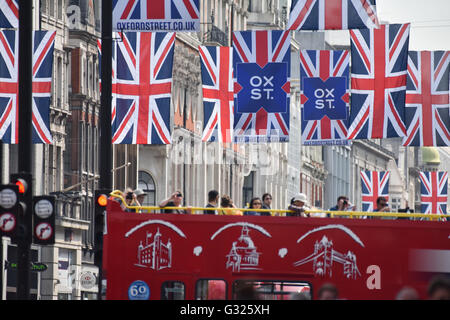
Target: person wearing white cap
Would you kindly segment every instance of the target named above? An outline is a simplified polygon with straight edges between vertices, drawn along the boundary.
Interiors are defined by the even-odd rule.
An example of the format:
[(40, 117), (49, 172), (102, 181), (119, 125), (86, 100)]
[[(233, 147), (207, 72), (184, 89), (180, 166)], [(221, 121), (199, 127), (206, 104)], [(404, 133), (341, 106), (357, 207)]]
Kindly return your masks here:
[(137, 189), (133, 191), (136, 196), (136, 200), (137, 200), (140, 206), (144, 203), (144, 199), (147, 194), (141, 189), (137, 188), (139, 189)]
[(295, 212), (289, 212), (285, 215), (289, 216), (308, 217), (309, 217), (309, 213), (305, 213), (305, 210), (308, 210), (309, 208), (307, 205), (308, 199), (307, 201), (307, 196), (303, 193), (298, 193), (292, 200), (292, 202), (288, 209)]
[[(142, 206), (144, 202), (145, 196), (148, 194), (143, 191), (144, 190), (137, 188), (139, 189), (137, 189), (133, 191), (136, 197), (136, 201), (138, 206)], [(148, 212), (141, 209), (139, 212)]]

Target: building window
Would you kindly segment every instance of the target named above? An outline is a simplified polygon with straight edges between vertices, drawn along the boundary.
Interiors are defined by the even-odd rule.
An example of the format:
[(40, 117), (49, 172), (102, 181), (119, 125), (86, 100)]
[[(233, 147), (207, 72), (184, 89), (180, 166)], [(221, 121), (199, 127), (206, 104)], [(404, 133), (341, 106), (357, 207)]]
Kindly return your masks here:
[(73, 230), (69, 228), (64, 228), (64, 241), (67, 242), (71, 242), (73, 239)]
[(92, 292), (90, 292), (82, 291), (81, 294), (82, 300), (97, 300), (97, 294)]
[(399, 208), (400, 210), (401, 204), (401, 199), (399, 198), (392, 198), (391, 203), (391, 211), (393, 212), (397, 212)]
[(57, 59), (57, 74), (56, 91), (56, 95), (57, 99), (56, 103), (56, 107), (62, 109), (62, 92), (63, 84), (62, 63), (62, 59), (63, 58), (59, 57)]
[(72, 294), (66, 293), (58, 293), (58, 300), (72, 300)]
[(244, 177), (243, 192), (243, 206), (245, 207), (248, 202), (249, 204), (253, 196), (254, 178), (254, 173), (252, 170), (248, 176)]
[(144, 171), (139, 171), (138, 176), (138, 188), (143, 190), (148, 195), (143, 199), (145, 199), (143, 204), (140, 205), (147, 206), (153, 206), (155, 205), (156, 197), (156, 190), (154, 180), (150, 174)]
[(49, 15), (53, 17), (54, 15), (54, 6), (55, 2), (52, 0), (50, 0), (49, 3)]
[(62, 15), (63, 9), (63, 2), (62, 0), (58, 0), (58, 19), (61, 20), (62, 20), (62, 19), (63, 13)]
[(47, 12), (47, 0), (41, 0), (41, 5), (40, 3), (41, 8), (41, 10), (40, 8), (41, 13), (46, 14)]

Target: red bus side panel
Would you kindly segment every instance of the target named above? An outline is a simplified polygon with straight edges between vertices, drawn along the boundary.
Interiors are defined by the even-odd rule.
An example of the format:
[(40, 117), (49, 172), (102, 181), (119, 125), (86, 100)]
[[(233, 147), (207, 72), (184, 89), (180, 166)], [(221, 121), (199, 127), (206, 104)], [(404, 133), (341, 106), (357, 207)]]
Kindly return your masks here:
[(200, 278), (225, 279), (228, 283), (228, 299), (232, 282), (237, 279), (278, 280), (302, 280), (312, 283), (314, 295), (323, 283), (330, 282), (338, 287), (340, 297), (344, 299), (394, 299), (397, 292), (405, 285), (410, 285), (419, 291), (421, 298), (425, 297), (427, 282), (434, 273), (450, 272), (450, 267), (443, 262), (450, 254), (450, 224), (442, 222), (312, 218), (246, 216), (179, 215), (169, 214), (139, 214), (123, 212), (112, 200), (108, 208), (105, 242), (104, 266), (107, 272), (107, 299), (129, 299), (132, 292), (138, 290), (131, 286), (140, 280), (148, 287), (150, 299), (160, 299), (161, 286), (164, 281), (180, 281), (185, 283), (185, 299), (194, 299), (195, 281)]

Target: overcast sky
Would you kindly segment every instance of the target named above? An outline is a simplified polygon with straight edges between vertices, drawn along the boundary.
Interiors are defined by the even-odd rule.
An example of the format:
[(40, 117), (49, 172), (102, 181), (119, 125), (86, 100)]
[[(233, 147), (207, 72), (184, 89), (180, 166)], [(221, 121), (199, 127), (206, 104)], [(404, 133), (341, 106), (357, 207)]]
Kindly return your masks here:
[[(450, 50), (450, 0), (376, 0), (378, 17), (380, 21), (391, 23), (411, 23), (409, 50)], [(349, 44), (349, 38), (348, 31), (329, 31), (326, 38), (333, 44)]]
[(411, 22), (410, 41), (410, 50), (450, 50), (450, 0), (377, 0), (377, 10), (379, 19), (391, 23), (404, 23)]

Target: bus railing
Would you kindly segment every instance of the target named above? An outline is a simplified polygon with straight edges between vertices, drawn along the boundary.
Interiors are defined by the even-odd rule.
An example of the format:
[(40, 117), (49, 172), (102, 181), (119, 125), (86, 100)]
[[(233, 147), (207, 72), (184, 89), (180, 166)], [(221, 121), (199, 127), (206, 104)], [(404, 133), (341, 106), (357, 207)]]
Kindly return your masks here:
[[(296, 211), (279, 209), (266, 209), (244, 208), (232, 208), (212, 207), (208, 208), (204, 207), (170, 207), (148, 206), (131, 206), (127, 205), (120, 190), (115, 190), (109, 194), (112, 197), (121, 200), (123, 206), (138, 213), (149, 213), (159, 211), (166, 209), (173, 210), (191, 210), (192, 212), (201, 211), (201, 213), (192, 213), (195, 214), (203, 214), (203, 211), (221, 211), (230, 213), (237, 210), (243, 212), (249, 211), (256, 212), (269, 212), (273, 216), (286, 216), (286, 213), (294, 213)], [(325, 214), (331, 218), (338, 217), (347, 217), (351, 219), (356, 218), (363, 217), (364, 219), (368, 217), (393, 218), (412, 218), (422, 220), (438, 221), (440, 219), (446, 220), (450, 216), (439, 214), (407, 213), (387, 212), (375, 212), (353, 211), (343, 211), (321, 210), (312, 209), (303, 211), (307, 214)], [(315, 218), (319, 216), (313, 215), (309, 218)]]

